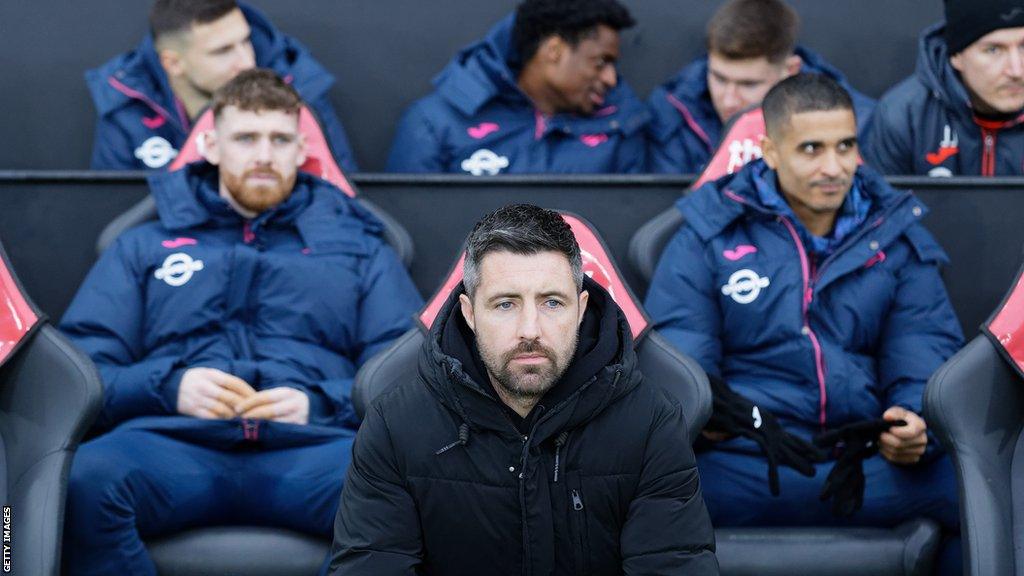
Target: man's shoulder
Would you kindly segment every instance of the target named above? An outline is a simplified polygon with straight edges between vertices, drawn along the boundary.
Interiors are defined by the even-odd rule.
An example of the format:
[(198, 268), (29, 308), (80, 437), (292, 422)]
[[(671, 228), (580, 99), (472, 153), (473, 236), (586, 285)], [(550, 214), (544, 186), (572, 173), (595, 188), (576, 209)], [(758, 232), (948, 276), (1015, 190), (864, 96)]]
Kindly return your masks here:
[(874, 113), (881, 116), (886, 123), (897, 124), (907, 124), (913, 122), (914, 117), (918, 116), (929, 103), (937, 100), (936, 95), (921, 82), (918, 76), (914, 74), (904, 79), (887, 91), (878, 101)]
[(101, 117), (132, 108), (132, 104), (139, 100), (130, 94), (151, 92), (153, 81), (151, 74), (143, 59), (138, 47), (112, 58), (98, 67), (86, 71), (85, 75), (86, 83), (98, 114)]

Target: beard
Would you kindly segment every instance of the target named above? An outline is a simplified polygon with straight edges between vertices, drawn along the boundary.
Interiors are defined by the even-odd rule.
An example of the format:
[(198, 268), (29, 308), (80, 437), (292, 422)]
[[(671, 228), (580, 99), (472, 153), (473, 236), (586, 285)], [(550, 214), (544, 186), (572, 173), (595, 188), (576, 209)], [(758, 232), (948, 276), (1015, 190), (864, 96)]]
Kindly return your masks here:
[[(296, 174), (292, 173), (289, 178), (270, 168), (255, 168), (246, 171), (240, 176), (223, 172), (220, 177), (225, 187), (237, 204), (247, 210), (258, 214), (277, 206), (289, 197), (295, 184)], [(266, 180), (254, 181), (249, 178), (256, 175), (267, 176)]]
[[(575, 352), (578, 336), (573, 331), (572, 338), (560, 352), (545, 346), (536, 341), (522, 342), (514, 348), (504, 353), (497, 353), (478, 341), (479, 352), (490, 376), (510, 397), (525, 400), (538, 399), (551, 389), (565, 372)], [(548, 361), (543, 363), (517, 366), (512, 365), (513, 357), (523, 354), (543, 355)]]

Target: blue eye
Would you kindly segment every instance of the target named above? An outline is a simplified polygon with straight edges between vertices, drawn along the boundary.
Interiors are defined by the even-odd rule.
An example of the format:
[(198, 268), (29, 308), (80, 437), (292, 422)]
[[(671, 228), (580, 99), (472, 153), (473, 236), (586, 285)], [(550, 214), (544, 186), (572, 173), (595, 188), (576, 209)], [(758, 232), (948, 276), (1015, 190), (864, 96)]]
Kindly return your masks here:
[(562, 302), (552, 299), (548, 300), (543, 304), (549, 308), (556, 308), (562, 306)]
[(504, 302), (499, 302), (495, 307), (501, 310), (510, 310), (512, 307), (512, 303), (508, 301), (502, 301)]

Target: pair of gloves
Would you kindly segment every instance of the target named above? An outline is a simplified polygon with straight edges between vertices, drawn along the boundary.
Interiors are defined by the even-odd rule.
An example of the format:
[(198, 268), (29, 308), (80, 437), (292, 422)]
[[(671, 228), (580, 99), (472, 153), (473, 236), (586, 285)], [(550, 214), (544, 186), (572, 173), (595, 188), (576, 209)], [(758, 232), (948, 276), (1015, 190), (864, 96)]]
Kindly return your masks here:
[(768, 481), (771, 494), (776, 497), (780, 494), (778, 466), (785, 465), (808, 477), (813, 477), (816, 471), (813, 464), (825, 461), (830, 450), (839, 450), (840, 454), (819, 495), (820, 500), (832, 499), (832, 513), (837, 516), (850, 516), (862, 506), (865, 481), (862, 461), (878, 452), (877, 442), (880, 434), (892, 427), (906, 425), (905, 421), (887, 421), (883, 419), (873, 419), (853, 423), (818, 434), (811, 443), (786, 431), (772, 414), (760, 408), (750, 400), (736, 393), (722, 379), (709, 375), (713, 397), (713, 413), (706, 426), (707, 430), (733, 436), (742, 436), (757, 442), (768, 461)]

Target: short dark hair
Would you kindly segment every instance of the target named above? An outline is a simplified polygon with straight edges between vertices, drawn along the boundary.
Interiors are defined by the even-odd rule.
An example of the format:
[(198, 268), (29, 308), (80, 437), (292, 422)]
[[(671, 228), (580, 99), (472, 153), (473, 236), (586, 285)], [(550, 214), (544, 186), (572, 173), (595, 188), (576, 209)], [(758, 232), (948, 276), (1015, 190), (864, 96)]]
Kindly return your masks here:
[(238, 7), (236, 0), (156, 0), (150, 13), (150, 28), (153, 38), (157, 40), (166, 35), (189, 30), (192, 25), (198, 23), (208, 23), (219, 19)]
[(799, 15), (782, 0), (730, 0), (718, 9), (709, 21), (707, 27), (707, 49), (731, 60), (736, 60), (766, 57), (770, 62), (778, 63), (794, 53), (800, 23)]
[(800, 73), (782, 80), (767, 93), (762, 103), (762, 107), (767, 133), (771, 136), (778, 133), (779, 129), (787, 125), (793, 115), (805, 112), (844, 110), (854, 111), (852, 100), (848, 92), (834, 80), (824, 75), (816, 73)]
[(615, 0), (525, 0), (517, 7), (513, 35), (513, 42), (521, 62), (525, 63), (533, 58), (542, 42), (552, 35), (557, 35), (574, 47), (583, 39), (593, 34), (599, 25), (605, 25), (617, 31), (635, 26), (635, 21), (625, 7)]
[(530, 204), (516, 204), (503, 207), (483, 217), (475, 226), (468, 239), (463, 270), (463, 282), (467, 293), (472, 299), (480, 282), (479, 268), (485, 255), (499, 250), (521, 255), (529, 255), (545, 252), (559, 252), (568, 259), (577, 291), (582, 290), (583, 278), (581, 251), (571, 228), (558, 212), (541, 208)]
[(225, 107), (232, 106), (248, 111), (282, 111), (298, 115), (302, 104), (301, 98), (295, 89), (284, 81), (273, 70), (257, 68), (243, 71), (214, 94), (211, 105), (215, 118), (219, 116)]

